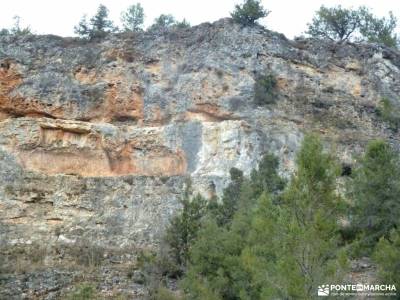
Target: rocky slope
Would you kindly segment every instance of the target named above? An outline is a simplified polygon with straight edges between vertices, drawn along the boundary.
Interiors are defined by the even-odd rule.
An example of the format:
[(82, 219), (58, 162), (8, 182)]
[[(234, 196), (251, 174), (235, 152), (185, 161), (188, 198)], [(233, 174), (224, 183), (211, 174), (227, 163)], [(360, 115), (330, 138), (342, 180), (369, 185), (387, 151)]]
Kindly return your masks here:
[[(293, 158), (305, 132), (319, 132), (326, 142), (334, 146), (342, 163), (350, 166), (367, 141), (378, 137), (390, 139), (397, 146), (400, 136), (377, 117), (377, 108), (382, 98), (388, 98), (395, 106), (400, 104), (400, 54), (393, 50), (375, 45), (334, 45), (308, 39), (288, 40), (283, 36), (258, 27), (244, 29), (227, 18), (214, 23), (161, 33), (125, 34), (111, 36), (101, 41), (90, 42), (53, 36), (0, 37), (0, 249), (4, 268), (22, 264), (20, 257), (38, 255), (41, 263), (51, 269), (67, 260), (76, 248), (91, 256), (93, 249), (98, 249), (104, 259), (120, 263), (132, 260), (136, 248), (154, 247), (169, 218), (179, 207), (179, 197), (190, 179), (195, 190), (206, 196), (220, 193), (228, 181), (229, 168), (236, 167), (248, 173), (266, 151), (272, 152), (280, 157), (282, 174), (289, 175), (293, 170)], [(54, 297), (55, 293), (73, 280), (71, 271), (67, 280), (41, 273), (52, 278), (47, 286), (33, 283), (35, 276), (24, 278), (8, 276), (0, 282), (6, 299), (29, 297)], [(257, 77), (271, 74), (277, 79), (277, 90), (275, 102), (259, 107), (254, 102), (254, 85)]]

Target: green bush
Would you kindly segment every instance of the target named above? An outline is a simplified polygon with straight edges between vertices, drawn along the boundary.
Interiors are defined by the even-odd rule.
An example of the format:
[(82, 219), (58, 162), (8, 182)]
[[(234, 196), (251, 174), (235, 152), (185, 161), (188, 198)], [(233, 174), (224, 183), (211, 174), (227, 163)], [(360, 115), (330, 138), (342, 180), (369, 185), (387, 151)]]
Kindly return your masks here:
[(389, 99), (385, 98), (383, 98), (380, 103), (377, 110), (377, 113), (381, 120), (385, 122), (389, 125), (389, 128), (395, 131), (398, 131), (400, 127), (400, 109), (396, 107), (391, 103)]
[(126, 11), (121, 14), (121, 21), (123, 25), (124, 30), (127, 31), (137, 32), (143, 30), (144, 16), (144, 12), (143, 8), (140, 3), (136, 3), (138, 4), (131, 5)]
[(160, 16), (155, 19), (153, 23), (149, 28), (150, 31), (158, 31), (167, 30), (167, 29), (172, 27), (176, 24), (176, 20), (173, 16), (169, 14), (165, 15), (166, 14), (161, 14)]
[(260, 0), (245, 0), (243, 4), (241, 5), (237, 5), (236, 4), (235, 9), (231, 14), (231, 16), (235, 22), (246, 26), (250, 25), (254, 25), (255, 23), (258, 19), (266, 17), (270, 12), (264, 9), (262, 5), (261, 4)]
[(147, 29), (150, 31), (165, 31), (169, 29), (174, 28), (183, 29), (188, 28), (191, 26), (189, 22), (185, 19), (181, 21), (177, 21), (172, 15), (168, 14), (169, 15), (162, 14), (154, 20), (154, 23)]
[(369, 142), (364, 158), (362, 157), (360, 166), (354, 172), (354, 178), (349, 189), (351, 198), (354, 203), (352, 222), (359, 234), (359, 241), (357, 241), (360, 254), (369, 255), (381, 236), (388, 236), (391, 229), (400, 227), (400, 203), (399, 199), (400, 191), (400, 158), (398, 153), (393, 150), (389, 144), (380, 140)]
[(142, 284), (153, 287), (160, 279), (161, 273), (159, 272), (160, 268), (157, 265), (157, 254), (151, 251), (142, 250), (138, 254), (136, 261), (136, 267), (139, 271), (134, 279), (135, 283)]
[[(377, 245), (373, 254), (373, 259), (378, 265), (377, 272), (378, 270), (378, 276), (382, 283), (391, 284), (395, 284), (397, 290), (400, 285), (400, 229), (395, 230), (393, 229), (390, 234), (387, 238), (382, 237), (379, 241)], [(399, 291), (396, 292), (399, 293)]]
[(95, 288), (91, 285), (87, 283), (84, 283), (74, 288), (74, 290), (68, 295), (66, 297), (67, 300), (95, 300), (99, 299)]
[(90, 268), (95, 268), (101, 266), (104, 260), (104, 256), (105, 252), (104, 248), (101, 247), (94, 244), (89, 244), (85, 241), (77, 241), (76, 243), (64, 248), (67, 254), (71, 256), (72, 260), (79, 266), (84, 266)]
[(177, 296), (172, 292), (166, 288), (162, 287), (159, 287), (150, 297), (149, 296), (150, 300), (178, 300), (183, 298)]
[(175, 27), (178, 28), (182, 29), (189, 28), (191, 27), (190, 23), (185, 19), (181, 20), (183, 21), (178, 21), (175, 23)]
[(263, 76), (257, 78), (255, 83), (254, 90), (254, 101), (256, 105), (264, 105), (271, 104), (275, 103), (277, 95), (277, 81), (274, 75), (270, 74)]
[[(141, 251), (138, 255), (135, 269), (130, 276), (135, 283), (144, 285), (146, 288), (148, 299), (152, 299), (156, 300), (160, 299), (177, 299), (166, 287), (165, 282), (167, 278), (175, 277), (171, 271), (179, 267), (176, 264), (168, 254), (161, 252), (157, 253), (150, 251)], [(181, 270), (177, 270), (174, 272), (181, 272)], [(162, 248), (166, 245), (159, 245)]]

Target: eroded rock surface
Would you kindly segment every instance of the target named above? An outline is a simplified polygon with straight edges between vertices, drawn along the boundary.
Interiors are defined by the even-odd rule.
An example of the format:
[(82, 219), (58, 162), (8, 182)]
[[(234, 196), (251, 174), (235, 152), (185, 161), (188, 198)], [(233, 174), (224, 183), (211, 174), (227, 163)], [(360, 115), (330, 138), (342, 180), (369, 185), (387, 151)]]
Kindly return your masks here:
[[(227, 18), (214, 23), (157, 34), (114, 35), (96, 43), (52, 36), (0, 37), (0, 247), (5, 261), (11, 261), (13, 246), (46, 245), (46, 264), (50, 266), (63, 258), (65, 253), (60, 250), (85, 241), (103, 249), (105, 258), (117, 256), (119, 260), (129, 260), (135, 248), (154, 247), (170, 216), (179, 208), (179, 199), (189, 177), (195, 190), (207, 195), (220, 193), (228, 181), (229, 169), (235, 166), (248, 174), (265, 152), (273, 152), (280, 158), (282, 174), (289, 175), (293, 170), (295, 153), (305, 132), (319, 132), (326, 142), (334, 145), (340, 159), (349, 165), (368, 141), (377, 137), (390, 139), (397, 146), (400, 137), (379, 120), (376, 111), (382, 98), (386, 96), (396, 107), (400, 100), (400, 53), (377, 45), (337, 45), (306, 39), (290, 41), (283, 36), (258, 27), (244, 29)], [(254, 85), (257, 77), (272, 74), (278, 80), (275, 102), (259, 107), (254, 102)]]

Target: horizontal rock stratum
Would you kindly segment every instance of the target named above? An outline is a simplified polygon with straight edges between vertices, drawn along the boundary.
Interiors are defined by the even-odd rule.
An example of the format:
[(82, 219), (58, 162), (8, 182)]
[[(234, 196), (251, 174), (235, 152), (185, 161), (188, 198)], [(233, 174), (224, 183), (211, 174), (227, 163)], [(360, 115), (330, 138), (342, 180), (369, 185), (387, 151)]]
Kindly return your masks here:
[[(381, 100), (387, 97), (395, 106), (400, 104), (400, 54), (392, 49), (370, 44), (335, 44), (309, 39), (288, 40), (283, 35), (258, 27), (242, 27), (225, 18), (214, 23), (157, 33), (121, 34), (90, 42), (77, 39), (52, 36), (0, 37), (0, 249), (4, 257), (11, 256), (14, 247), (39, 244), (46, 246), (49, 264), (59, 259), (63, 249), (83, 241), (105, 249), (129, 249), (154, 246), (170, 217), (179, 207), (179, 199), (190, 178), (194, 189), (207, 196), (220, 193), (229, 180), (229, 168), (236, 167), (249, 174), (266, 151), (276, 154), (281, 162), (281, 172), (287, 176), (293, 171), (295, 153), (305, 132), (318, 132), (325, 142), (335, 146), (339, 159), (350, 165), (370, 139), (387, 138), (398, 147), (399, 135), (378, 119), (377, 108)], [(254, 87), (257, 77), (271, 74), (277, 79), (276, 100), (260, 107), (254, 103)]]

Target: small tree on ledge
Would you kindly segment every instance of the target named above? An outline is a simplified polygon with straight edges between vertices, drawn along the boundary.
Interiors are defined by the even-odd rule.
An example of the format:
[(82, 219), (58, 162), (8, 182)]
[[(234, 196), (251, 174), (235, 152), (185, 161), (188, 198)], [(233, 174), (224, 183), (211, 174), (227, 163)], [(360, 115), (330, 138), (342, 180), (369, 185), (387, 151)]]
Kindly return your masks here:
[(234, 21), (245, 26), (250, 26), (255, 24), (258, 19), (266, 17), (270, 12), (261, 5), (260, 0), (245, 0), (243, 4), (235, 6), (235, 10), (231, 13), (231, 17), (232, 17)]
[(112, 21), (108, 19), (108, 15), (109, 11), (103, 4), (98, 7), (97, 13), (88, 22), (86, 15), (84, 15), (78, 25), (74, 27), (74, 32), (81, 37), (89, 39), (99, 38), (103, 38), (108, 34), (116, 30), (114, 26)]
[(125, 31), (137, 32), (143, 30), (144, 16), (144, 10), (140, 3), (136, 3), (138, 4), (131, 5), (126, 11), (121, 14), (121, 20)]

